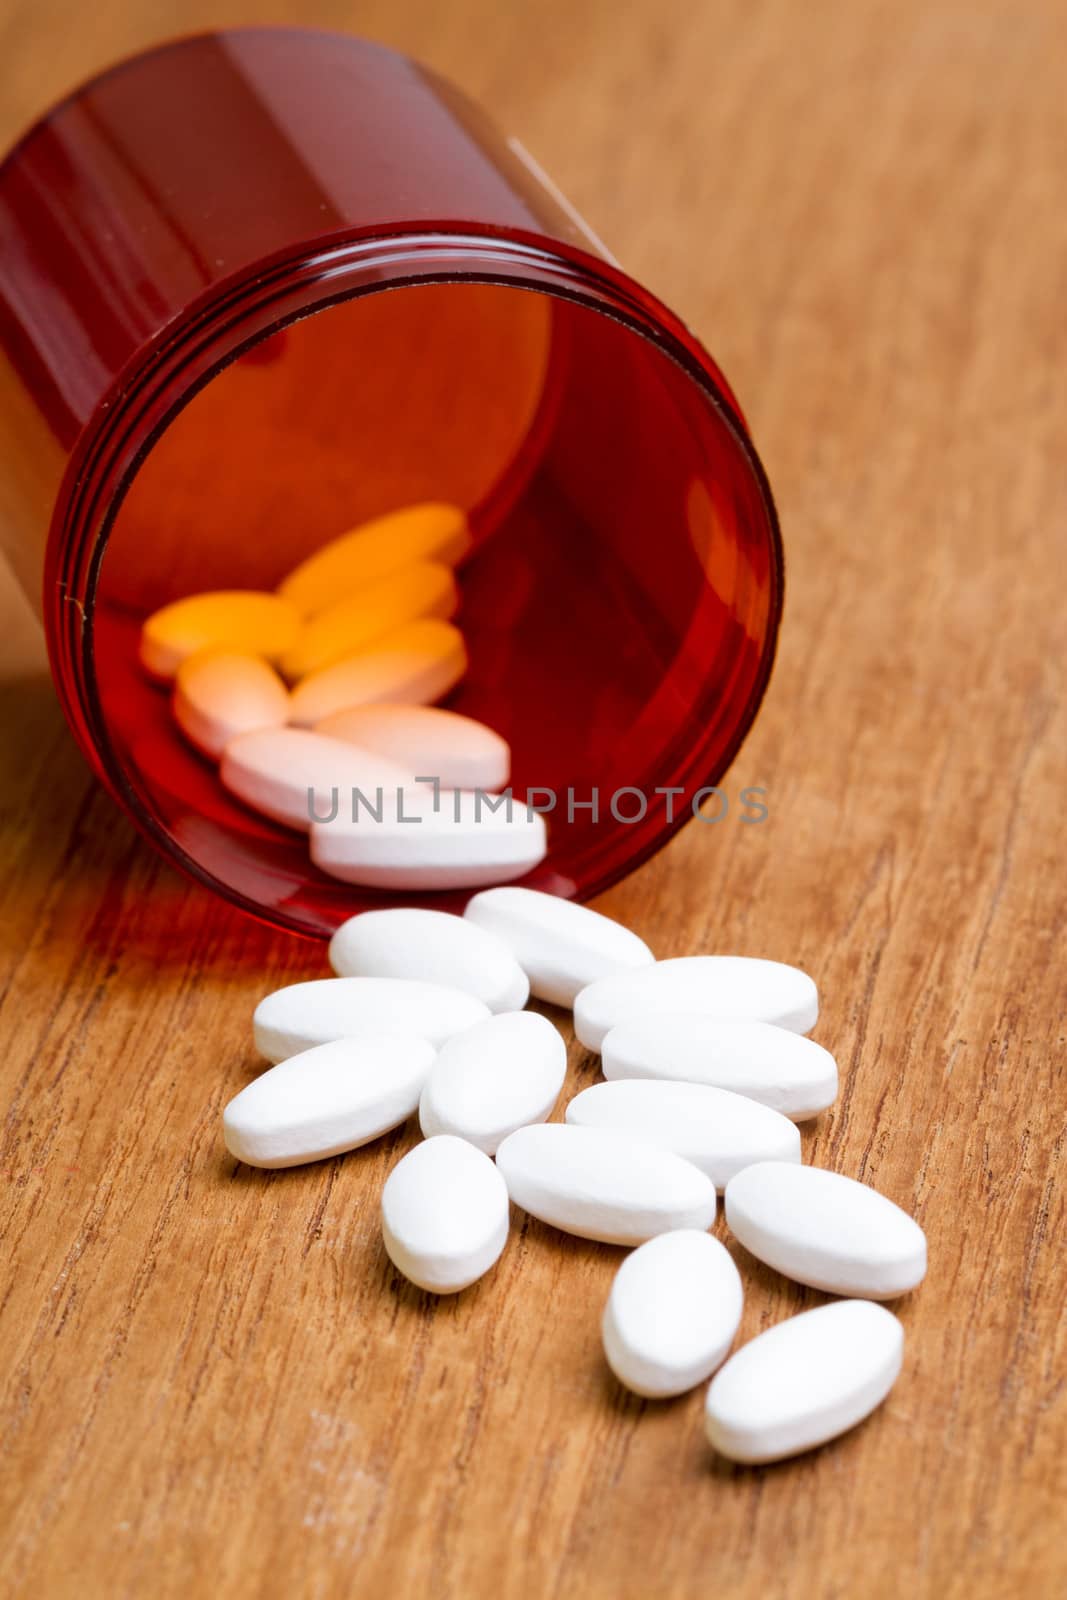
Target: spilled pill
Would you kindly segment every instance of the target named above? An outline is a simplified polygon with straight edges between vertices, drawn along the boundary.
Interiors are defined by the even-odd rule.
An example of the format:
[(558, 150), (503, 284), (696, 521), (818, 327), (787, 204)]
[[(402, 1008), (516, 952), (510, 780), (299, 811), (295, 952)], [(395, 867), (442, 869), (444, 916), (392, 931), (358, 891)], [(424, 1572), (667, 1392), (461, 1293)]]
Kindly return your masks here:
[(706, 1175), (686, 1160), (654, 1145), (601, 1129), (557, 1124), (540, 1124), (521, 1128), (502, 1141), (496, 1156), (513, 1201), (539, 1220), (581, 1237), (630, 1246), (677, 1227), (709, 1228), (715, 1217), (716, 1190)]
[[(287, 727), (259, 730), (239, 735), (228, 743), (223, 752), (219, 773), (223, 785), (250, 807), (284, 825), (307, 833), (313, 817), (328, 817), (336, 811), (338, 820), (351, 817), (354, 802), (360, 809), (384, 807), (387, 801), (394, 804), (398, 788), (411, 787), (411, 773), (380, 755), (305, 729)], [(364, 798), (352, 801), (354, 789)]]
[(445, 1134), (419, 1144), (403, 1157), (386, 1179), (381, 1202), (383, 1238), (387, 1254), (396, 1267), (419, 1288), (436, 1293), (456, 1293), (476, 1281), (496, 1263), (506, 1243), (509, 1219), (507, 1186), (491, 1160), (471, 1143)]
[(275, 660), (290, 648), (301, 626), (300, 615), (292, 605), (275, 595), (250, 591), (219, 591), (188, 596), (157, 611), (144, 621), (140, 641), (140, 662), (153, 677), (172, 680), (182, 662), (200, 650), (214, 647)]
[(529, 983), (507, 946), (483, 930), (450, 913), (418, 908), (390, 908), (362, 913), (347, 920), (335, 932), (329, 944), (329, 961), (337, 975), (411, 978), (452, 985), (476, 996), (493, 1012), (519, 1011), (527, 1003)]
[(691, 1081), (738, 1093), (760, 1102), (799, 1122), (833, 1104), (839, 1087), (836, 1060), (822, 1045), (792, 1030), (764, 1022), (729, 1022), (690, 1013), (636, 1017), (613, 1026), (601, 1042), (602, 1068), (606, 1079), (647, 1078)]
[(355, 823), (343, 820), (311, 826), (311, 858), (322, 871), (345, 882), (379, 889), (400, 890), (466, 888), (520, 878), (542, 861), (548, 849), (544, 818), (518, 802), (476, 791), (405, 792), (402, 806), (386, 807), (380, 822), (365, 814)]
[(304, 677), (292, 692), (291, 719), (297, 725), (311, 728), (329, 715), (353, 706), (379, 702), (431, 703), (447, 694), (464, 675), (468, 663), (462, 635), (453, 624), (436, 618), (424, 618), (399, 627), (366, 648)]
[(193, 745), (215, 760), (220, 758), (227, 743), (241, 733), (284, 726), (289, 714), (289, 694), (280, 677), (264, 659), (215, 648), (199, 652), (181, 662), (176, 675), (173, 702), (174, 718)]
[(414, 1111), (435, 1053), (427, 1039), (399, 1033), (337, 1039), (288, 1057), (248, 1084), (225, 1108), (223, 1120), (226, 1148), (238, 1159), (258, 1168), (278, 1168), (311, 1162), (357, 1148), (403, 1122)]
[(466, 1139), (488, 1155), (494, 1155), (503, 1139), (520, 1127), (544, 1121), (552, 1112), (565, 1078), (567, 1057), (565, 1044), (557, 1029), (544, 1017), (534, 1012), (515, 1011), (493, 1016), (444, 1042), (424, 1085), (419, 1108), (420, 1127), (426, 1137), (447, 1132)]
[(754, 1464), (782, 1459), (823, 1444), (861, 1422), (887, 1397), (901, 1370), (904, 1331), (898, 1319), (883, 1307), (861, 1300), (844, 1300), (796, 1315), (774, 1326), (747, 1343), (731, 1357), (711, 1381), (706, 1402), (706, 1430), (709, 1441), (720, 1454), (739, 1463)]
[(375, 581), (416, 561), (431, 560), (453, 566), (467, 552), (471, 541), (466, 515), (460, 507), (441, 502), (424, 502), (395, 510), (365, 523), (327, 543), (298, 566), (280, 583), (278, 593), (306, 616), (319, 612)]
[(775, 961), (733, 956), (698, 956), (671, 959), (628, 973), (601, 978), (580, 992), (574, 1003), (575, 1030), (579, 1039), (589, 1049), (598, 1051), (608, 1030), (631, 1018), (690, 1012), (727, 1020), (760, 1020), (806, 1034), (815, 1024), (818, 1014), (817, 990), (812, 978), (798, 969)]
[(618, 1381), (645, 1398), (664, 1398), (684, 1393), (706, 1379), (723, 1362), (738, 1328), (744, 1303), (740, 1276), (726, 1248), (707, 1232), (680, 1228), (658, 1236), (641, 1245), (623, 1261), (614, 1278), (602, 1320), (602, 1337), (607, 1360)]
[(801, 1161), (801, 1140), (796, 1125), (776, 1111), (732, 1092), (694, 1083), (631, 1079), (593, 1084), (570, 1101), (566, 1110), (566, 1122), (582, 1126), (604, 1128), (649, 1141), (684, 1157), (705, 1172), (720, 1191), (737, 1172), (757, 1161)]
[(381, 753), (417, 774), (436, 779), (443, 788), (501, 790), (509, 783), (511, 756), (507, 741), (497, 732), (471, 717), (439, 707), (390, 704), (356, 706), (332, 714), (316, 724), (316, 731)]
[(446, 1038), (485, 1019), (490, 1013), (481, 1002), (465, 992), (436, 983), (373, 977), (345, 977), (305, 981), (286, 986), (265, 997), (254, 1010), (253, 1027), (256, 1048), (269, 1060), (277, 1062), (322, 1043), (342, 1037), (359, 1037), (393, 1031), (414, 1033), (439, 1048)]
[(298, 680), (370, 645), (379, 638), (420, 617), (450, 618), (457, 608), (458, 596), (452, 569), (439, 564), (422, 562), (395, 572), (317, 613), (305, 623), (291, 646), (280, 659), (279, 668), (289, 680)]
[(646, 944), (627, 927), (595, 911), (560, 897), (522, 888), (496, 888), (473, 897), (463, 915), (508, 943), (530, 980), (532, 994), (559, 1005), (571, 1006), (579, 990), (606, 975), (651, 965), (654, 957)]
[(828, 1292), (877, 1300), (892, 1298), (915, 1287), (925, 1275), (927, 1259), (925, 1234), (916, 1222), (888, 1198), (862, 1183), (832, 1171), (764, 1160), (738, 1173), (727, 1185), (724, 1204), (727, 1223), (738, 1241), (761, 1261), (797, 1281)]

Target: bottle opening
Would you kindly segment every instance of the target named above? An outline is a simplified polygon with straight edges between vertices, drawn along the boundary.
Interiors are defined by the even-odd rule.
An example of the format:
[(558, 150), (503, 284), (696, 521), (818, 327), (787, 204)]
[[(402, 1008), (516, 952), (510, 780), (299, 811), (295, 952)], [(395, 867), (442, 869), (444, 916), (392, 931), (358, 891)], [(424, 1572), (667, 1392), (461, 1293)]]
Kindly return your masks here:
[(771, 502), (739, 422), (722, 399), (636, 328), (579, 300), (499, 282), (416, 282), (358, 294), (268, 332), (197, 389), (164, 429), (130, 476), (97, 567), (89, 676), (106, 742), (105, 766), (181, 864), (252, 912), (305, 933), (324, 934), (365, 906), (413, 902), (460, 910), (466, 893), (377, 894), (332, 880), (310, 863), (306, 838), (246, 808), (221, 786), (215, 765), (188, 745), (171, 715), (168, 690), (148, 680), (137, 658), (143, 619), (168, 602), (205, 590), (272, 589), (309, 554), (364, 520), (421, 500), (449, 500), (468, 510), (474, 542), (456, 574), (469, 670), (442, 704), (486, 723), (510, 742), (515, 801), (533, 794), (548, 823), (549, 855), (523, 882), (584, 899), (632, 868), (690, 816), (693, 793), (723, 775), (755, 712), (769, 672), (780, 605), (780, 560)]

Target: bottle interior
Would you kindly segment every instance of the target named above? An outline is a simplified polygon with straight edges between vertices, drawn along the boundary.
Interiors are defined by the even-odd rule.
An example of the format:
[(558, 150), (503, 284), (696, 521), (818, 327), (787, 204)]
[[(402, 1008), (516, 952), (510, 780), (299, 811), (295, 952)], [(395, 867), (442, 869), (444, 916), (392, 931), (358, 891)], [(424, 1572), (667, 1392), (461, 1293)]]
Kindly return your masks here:
[[(524, 883), (584, 899), (648, 855), (685, 816), (692, 791), (722, 775), (762, 693), (777, 619), (779, 573), (768, 505), (744, 449), (698, 382), (641, 334), (577, 302), (505, 285), (437, 282), (360, 295), (292, 323), (233, 361), (192, 397), (151, 449), (117, 511), (99, 569), (93, 615), (94, 687), (117, 768), (137, 810), (164, 830), (183, 865), (262, 917), (300, 931), (324, 935), (357, 909), (411, 902), (460, 910), (463, 893), (382, 895), (330, 880), (309, 862), (306, 839), (245, 808), (221, 787), (212, 763), (188, 746), (171, 717), (167, 691), (146, 679), (136, 659), (141, 622), (152, 610), (185, 595), (213, 589), (272, 588), (311, 551), (368, 518), (419, 500), (449, 500), (467, 507), (475, 540), (458, 577), (469, 672), (443, 704), (492, 725), (512, 744), (514, 794), (554, 793), (547, 858)], [(676, 786), (687, 792), (670, 800), (656, 790)]]

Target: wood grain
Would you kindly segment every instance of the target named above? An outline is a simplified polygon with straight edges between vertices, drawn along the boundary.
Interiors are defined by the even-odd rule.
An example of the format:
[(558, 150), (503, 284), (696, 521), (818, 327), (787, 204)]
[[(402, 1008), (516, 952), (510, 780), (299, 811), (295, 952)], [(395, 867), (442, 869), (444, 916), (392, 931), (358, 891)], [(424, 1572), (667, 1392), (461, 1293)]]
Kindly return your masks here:
[[(92, 69), (159, 36), (221, 20), (297, 18), (358, 29), (413, 51), (469, 88), (534, 152), (633, 272), (678, 307), (718, 356), (742, 396), (781, 503), (791, 580), (780, 660), (767, 704), (729, 782), (766, 784), (772, 816), (763, 828), (695, 826), (603, 902), (667, 953), (734, 949), (800, 962), (818, 977), (826, 1005), (817, 1036), (840, 1056), (843, 1096), (805, 1135), (806, 1156), (869, 1180), (916, 1213), (930, 1234), (930, 1279), (898, 1308), (907, 1328), (906, 1372), (881, 1413), (836, 1445), (768, 1471), (736, 1470), (714, 1461), (702, 1441), (702, 1395), (659, 1406), (628, 1399), (604, 1372), (596, 1328), (617, 1253), (519, 1226), (496, 1273), (442, 1305), (398, 1282), (378, 1242), (377, 1194), (410, 1129), (358, 1155), (286, 1174), (252, 1175), (223, 1154), (219, 1110), (253, 1069), (247, 1016), (256, 997), (280, 980), (321, 971), (321, 953), (234, 917), (157, 862), (91, 782), (63, 727), (22, 602), (5, 594), (2, 872), (3, 984), (3, 1571), (11, 1595), (285, 1595), (689, 1597), (1050, 1596), (1064, 1591), (1063, 1092), (1065, 711), (1063, 699), (1067, 398), (1064, 12), (1055, 0), (944, 0), (930, 4), (554, 0), (497, 7), (488, 0), (120, 4), (9, 0), (0, 22), (3, 138)], [(745, 1338), (816, 1298), (746, 1261)], [(572, 1047), (571, 1088), (593, 1081), (595, 1062)]]

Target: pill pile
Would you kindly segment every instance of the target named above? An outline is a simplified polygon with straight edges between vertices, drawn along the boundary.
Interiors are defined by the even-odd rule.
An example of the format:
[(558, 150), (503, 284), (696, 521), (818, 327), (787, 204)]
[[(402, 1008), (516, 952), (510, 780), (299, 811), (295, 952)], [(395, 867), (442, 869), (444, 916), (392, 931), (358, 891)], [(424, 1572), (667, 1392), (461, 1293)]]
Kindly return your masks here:
[(461, 601), (454, 568), (472, 545), (465, 512), (447, 503), (428, 502), (396, 510), (330, 541), (287, 576), (275, 592), (230, 591), (188, 595), (146, 618), (140, 635), (140, 664), (153, 681), (171, 690), (173, 718), (190, 745), (218, 766), (219, 780), (236, 799), (282, 826), (307, 835), (311, 859), (322, 872), (352, 885), (389, 890), (470, 888), (520, 878), (543, 860), (548, 848), (544, 817), (506, 795), (512, 756), (505, 738), (481, 722), (435, 705), (463, 679), (468, 663), (464, 636), (454, 620)]
[[(799, 1123), (833, 1104), (839, 1083), (834, 1057), (805, 1035), (818, 1021), (817, 987), (801, 970), (766, 959), (705, 955), (658, 961), (637, 934), (589, 908), (521, 887), (492, 887), (474, 895), (462, 917), (427, 909), (380, 909), (353, 916), (334, 933), (328, 954), (335, 977), (292, 984), (263, 998), (253, 1016), (255, 1047), (273, 1064), (225, 1106), (224, 1141), (235, 1158), (262, 1168), (290, 1166), (354, 1150), (417, 1113), (423, 1139), (392, 1168), (380, 1199), (387, 1256), (413, 1284), (436, 1295), (460, 1292), (494, 1267), (508, 1243), (510, 1203), (557, 1230), (630, 1249), (615, 1276), (601, 1320), (605, 1358), (619, 1381), (644, 1398), (674, 1397), (708, 1380), (706, 1431), (713, 1449), (737, 1463), (767, 1463), (820, 1445), (864, 1419), (886, 1398), (901, 1369), (904, 1329), (882, 1304), (918, 1286), (926, 1271), (926, 1238), (916, 1222), (886, 1197), (847, 1176), (803, 1165)], [(743, 1281), (729, 1251), (710, 1234), (721, 1191), (728, 1229), (751, 1256), (800, 1283), (843, 1298), (774, 1325), (730, 1355), (743, 1310)], [(600, 1056), (604, 1079), (571, 1098), (561, 1122), (550, 1121), (565, 1082), (566, 1050), (560, 1031), (540, 1013), (523, 1009), (530, 997), (572, 1008), (578, 1040)]]

